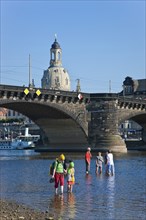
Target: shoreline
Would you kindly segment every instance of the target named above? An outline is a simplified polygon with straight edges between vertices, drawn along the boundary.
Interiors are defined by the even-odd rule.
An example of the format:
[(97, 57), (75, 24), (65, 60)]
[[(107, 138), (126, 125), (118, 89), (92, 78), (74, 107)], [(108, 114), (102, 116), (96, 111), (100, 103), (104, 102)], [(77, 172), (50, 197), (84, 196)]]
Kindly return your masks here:
[(43, 212), (39, 210), (36, 210), (27, 206), (22, 204), (18, 204), (18, 203), (14, 201), (10, 201), (6, 199), (0, 199), (0, 219), (3, 220), (37, 220), (55, 220), (53, 216), (53, 213)]
[[(76, 153), (81, 153), (86, 151), (86, 148), (54, 148), (40, 147), (37, 147), (33, 148), (34, 151), (38, 153), (53, 152), (53, 153), (56, 152), (61, 152)], [(146, 145), (138, 146), (130, 146), (132, 145), (125, 147), (127, 148), (127, 152), (119, 152), (121, 151), (117, 152), (119, 151), (115, 152), (113, 150), (113, 153), (124, 153), (136, 151), (142, 152), (146, 152)], [(99, 151), (103, 153), (107, 152), (109, 150), (107, 149), (95, 148), (91, 148), (92, 150), (92, 152), (99, 152)]]

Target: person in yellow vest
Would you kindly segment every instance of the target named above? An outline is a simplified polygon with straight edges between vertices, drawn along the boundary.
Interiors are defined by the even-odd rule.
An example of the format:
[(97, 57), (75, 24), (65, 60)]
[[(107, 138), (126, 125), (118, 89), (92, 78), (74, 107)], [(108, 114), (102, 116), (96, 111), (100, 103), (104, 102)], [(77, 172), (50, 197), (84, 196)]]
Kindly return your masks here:
[(68, 192), (72, 192), (73, 188), (73, 186), (75, 183), (75, 173), (74, 162), (70, 162), (69, 165), (69, 166), (67, 170), (67, 182)]
[(55, 161), (54, 169), (52, 177), (53, 178), (55, 179), (55, 191), (56, 195), (58, 192), (58, 188), (60, 182), (61, 194), (63, 194), (64, 188), (64, 173), (66, 173), (66, 170), (64, 168), (64, 164), (65, 156), (62, 154), (61, 154), (58, 159), (58, 160)]

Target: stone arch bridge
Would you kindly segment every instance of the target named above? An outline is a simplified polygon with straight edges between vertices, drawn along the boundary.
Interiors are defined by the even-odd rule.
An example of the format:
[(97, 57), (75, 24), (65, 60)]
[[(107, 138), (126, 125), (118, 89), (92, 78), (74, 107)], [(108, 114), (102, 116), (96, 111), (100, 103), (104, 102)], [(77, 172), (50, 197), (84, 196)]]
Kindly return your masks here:
[(69, 146), (75, 150), (85, 149), (89, 144), (93, 149), (104, 150), (112, 149), (115, 152), (126, 152), (127, 150), (124, 140), (121, 137), (118, 130), (119, 125), (126, 120), (131, 119), (140, 124), (143, 128), (143, 141), (146, 142), (146, 96), (140, 99), (136, 97), (123, 97), (116, 93), (81, 93), (82, 97), (80, 100), (77, 92), (70, 92), (54, 90), (48, 90), (36, 88), (29, 88), (17, 86), (0, 85), (0, 107), (3, 107), (17, 111), (28, 117), (36, 123), (42, 130), (46, 138), (46, 146), (51, 148), (64, 149)]

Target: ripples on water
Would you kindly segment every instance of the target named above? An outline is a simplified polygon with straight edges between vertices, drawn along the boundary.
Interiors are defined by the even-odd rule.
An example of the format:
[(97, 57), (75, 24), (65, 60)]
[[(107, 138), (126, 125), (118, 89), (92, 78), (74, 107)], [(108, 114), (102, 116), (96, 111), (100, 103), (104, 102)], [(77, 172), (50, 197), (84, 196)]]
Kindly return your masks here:
[(64, 154), (68, 157), (74, 159), (76, 172), (75, 175), (76, 179), (76, 183), (74, 186), (72, 195), (67, 193), (67, 187), (65, 183), (65, 191), (63, 197), (55, 196), (54, 191), (54, 184), (50, 184), (48, 175), (49, 167), (53, 160), (58, 155), (57, 153), (43, 154), (37, 154), (32, 151), (6, 151), (0, 150), (0, 177), (1, 197), (23, 203), (33, 208), (45, 211), (49, 211), (56, 220), (62, 217), (63, 220), (75, 219), (80, 220), (84, 219), (95, 220), (97, 219), (102, 220), (116, 220), (121, 219), (125, 220), (146, 219), (146, 174), (146, 154), (137, 152), (122, 154), (118, 154), (114, 155), (116, 175), (112, 177), (107, 177), (104, 173), (101, 175), (95, 175), (95, 155), (93, 155), (91, 166), (91, 174), (87, 175), (85, 174), (84, 153), (74, 154)]

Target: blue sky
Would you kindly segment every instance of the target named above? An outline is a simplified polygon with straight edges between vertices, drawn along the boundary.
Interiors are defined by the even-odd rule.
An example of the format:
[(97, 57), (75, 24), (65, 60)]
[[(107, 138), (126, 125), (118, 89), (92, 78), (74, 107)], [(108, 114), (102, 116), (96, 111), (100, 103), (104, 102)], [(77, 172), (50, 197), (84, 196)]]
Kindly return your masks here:
[(108, 1), (68, 1), (49, 1), (37, 0), (27, 1), (1, 0), (1, 61), (0, 78), (1, 84), (18, 85), (28, 85), (29, 77), (29, 53), (31, 56), (31, 71), (36, 87), (41, 87), (41, 79), (43, 75), (43, 70), (48, 68), (50, 60), (50, 49), (53, 42), (55, 33), (57, 34), (57, 39), (62, 49), (62, 60), (63, 66), (68, 70), (71, 81), (71, 89), (75, 90), (77, 81), (75, 80), (80, 78), (81, 88), (83, 92), (95, 93), (102, 92), (108, 92), (111, 86), (111, 92), (118, 92), (122, 90), (122, 84), (126, 76), (130, 76), (134, 79), (144, 79), (146, 76), (146, 66), (145, 62), (146, 58), (145, 13), (145, 1), (141, 0), (137, 1), (126, 1), (122, 0)]

